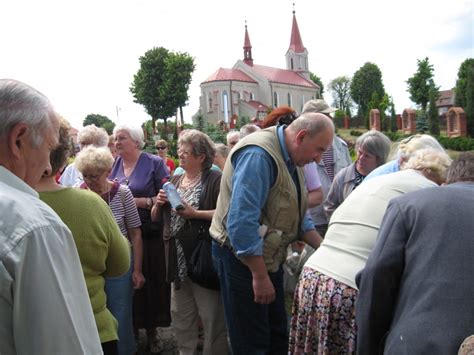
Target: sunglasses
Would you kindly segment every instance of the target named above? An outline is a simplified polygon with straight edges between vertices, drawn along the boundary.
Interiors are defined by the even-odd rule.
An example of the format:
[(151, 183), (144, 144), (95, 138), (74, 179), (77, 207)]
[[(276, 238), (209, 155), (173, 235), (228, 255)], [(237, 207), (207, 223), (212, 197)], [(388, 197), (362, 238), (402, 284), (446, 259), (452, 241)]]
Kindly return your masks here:
[(158, 150), (164, 150), (168, 148), (166, 147), (160, 146), (155, 148)]

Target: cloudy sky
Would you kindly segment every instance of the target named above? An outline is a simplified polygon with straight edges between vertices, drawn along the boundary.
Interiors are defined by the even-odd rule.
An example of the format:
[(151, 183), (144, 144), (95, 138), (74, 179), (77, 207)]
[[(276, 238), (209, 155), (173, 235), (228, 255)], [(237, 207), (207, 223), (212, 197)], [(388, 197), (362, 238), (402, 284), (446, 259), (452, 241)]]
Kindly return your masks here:
[[(0, 0), (0, 31), (1, 35), (0, 58), (0, 76), (21, 80), (35, 87), (47, 95), (60, 113), (79, 129), (87, 113), (104, 114), (117, 123), (141, 123), (150, 118), (140, 105), (134, 103), (129, 87), (139, 66), (138, 58), (151, 48), (161, 46), (176, 52), (186, 52), (195, 58), (196, 67), (189, 92), (190, 100), (184, 111), (186, 121), (190, 122), (190, 118), (199, 108), (200, 83), (220, 67), (231, 68), (237, 60), (243, 58), (244, 25), (247, 21), (255, 64), (285, 68), (285, 54), (289, 46), (293, 7), (292, 1), (274, 0), (242, 0), (238, 1), (206, 0), (88, 0), (76, 1), (60, 0)], [(435, 69), (435, 81), (443, 90), (454, 87), (459, 66), (466, 58), (474, 57), (474, 2), (470, 0), (383, 0), (301, 0), (295, 2), (295, 10), (303, 43), (308, 50), (310, 71), (321, 77), (325, 86), (335, 77), (343, 75), (351, 76), (367, 61), (377, 64), (381, 70), (386, 91), (394, 98), (397, 112), (415, 105), (410, 101), (405, 81), (417, 71), (417, 59), (429, 58)], [(333, 101), (329, 94), (325, 93), (326, 100)]]

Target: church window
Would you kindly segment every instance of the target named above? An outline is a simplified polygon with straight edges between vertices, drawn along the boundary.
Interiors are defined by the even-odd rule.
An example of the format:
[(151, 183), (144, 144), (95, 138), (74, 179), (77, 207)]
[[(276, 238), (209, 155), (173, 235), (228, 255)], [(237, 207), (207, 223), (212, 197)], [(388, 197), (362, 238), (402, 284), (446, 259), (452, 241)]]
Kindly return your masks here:
[(227, 91), (224, 90), (222, 94), (222, 101), (221, 110), (222, 112), (226, 112), (228, 111), (229, 103), (228, 99), (228, 95)]
[(278, 96), (277, 92), (274, 92), (273, 95), (273, 105), (274, 107), (278, 107), (279, 106), (278, 101)]
[(250, 100), (254, 101), (253, 100), (255, 99), (254, 96), (253, 92), (250, 92)]
[(211, 93), (208, 93), (207, 96), (207, 101), (208, 105), (207, 110), (208, 112), (212, 111), (212, 97)]
[(287, 96), (287, 103), (290, 108), (292, 105), (292, 98), (290, 93), (288, 93)]
[(290, 69), (293, 70), (294, 70), (294, 65), (293, 58), (290, 58)]

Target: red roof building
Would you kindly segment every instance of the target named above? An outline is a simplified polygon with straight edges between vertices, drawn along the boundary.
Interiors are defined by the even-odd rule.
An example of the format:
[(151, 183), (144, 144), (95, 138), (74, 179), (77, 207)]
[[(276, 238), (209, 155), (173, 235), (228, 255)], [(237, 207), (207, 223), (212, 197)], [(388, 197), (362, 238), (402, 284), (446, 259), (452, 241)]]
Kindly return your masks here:
[(286, 54), (286, 69), (276, 68), (255, 64), (252, 55), (252, 47), (246, 23), (245, 30), (243, 52), (243, 60), (238, 60), (231, 69), (220, 68), (214, 73), (201, 83), (200, 113), (204, 115), (209, 123), (216, 123), (221, 120), (229, 124), (231, 117), (235, 115), (248, 118), (265, 116), (268, 108), (287, 105), (300, 112), (306, 101), (319, 97), (320, 87), (310, 80), (308, 62), (308, 52), (303, 44), (294, 10), (293, 16), (289, 47)]

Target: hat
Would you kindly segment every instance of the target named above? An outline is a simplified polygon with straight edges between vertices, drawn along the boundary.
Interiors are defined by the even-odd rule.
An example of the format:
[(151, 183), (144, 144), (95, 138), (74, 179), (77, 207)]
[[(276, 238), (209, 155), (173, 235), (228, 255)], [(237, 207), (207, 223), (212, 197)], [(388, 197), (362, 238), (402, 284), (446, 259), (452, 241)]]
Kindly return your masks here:
[(328, 114), (334, 112), (338, 110), (337, 108), (331, 107), (322, 99), (315, 99), (309, 101), (304, 104), (302, 111), (303, 113), (310, 112)]

